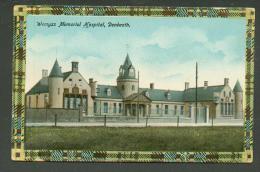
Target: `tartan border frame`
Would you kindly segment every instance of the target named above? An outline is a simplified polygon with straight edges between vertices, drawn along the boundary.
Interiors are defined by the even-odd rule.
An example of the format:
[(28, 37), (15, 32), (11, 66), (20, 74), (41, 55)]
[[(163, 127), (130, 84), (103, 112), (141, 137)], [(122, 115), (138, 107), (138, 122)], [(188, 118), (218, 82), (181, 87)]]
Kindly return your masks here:
[[(12, 72), (12, 132), (11, 141), (12, 145), (11, 156), (12, 160), (21, 161), (67, 161), (71, 162), (75, 161), (88, 162), (159, 162), (200, 162), (204, 163), (209, 162), (222, 163), (220, 162), (231, 163), (249, 163), (253, 162), (253, 120), (254, 98), (254, 63), (255, 51), (254, 47), (255, 41), (255, 8), (232, 8), (184, 7), (144, 7), (96, 6), (66, 6), (30, 5), (15, 5), (13, 19), (13, 49)], [(24, 106), (25, 90), (26, 46), (26, 19), (27, 15), (52, 15), (105, 16), (131, 16), (186, 17), (193, 17), (201, 18), (205, 17), (212, 18), (246, 18), (246, 52), (245, 57), (246, 63), (245, 67), (246, 71), (245, 77), (244, 110), (245, 108), (244, 125), (244, 139), (243, 152), (162, 152), (158, 151), (154, 152), (132, 151), (99, 151), (77, 150), (27, 150), (24, 148), (25, 126), (25, 104)]]

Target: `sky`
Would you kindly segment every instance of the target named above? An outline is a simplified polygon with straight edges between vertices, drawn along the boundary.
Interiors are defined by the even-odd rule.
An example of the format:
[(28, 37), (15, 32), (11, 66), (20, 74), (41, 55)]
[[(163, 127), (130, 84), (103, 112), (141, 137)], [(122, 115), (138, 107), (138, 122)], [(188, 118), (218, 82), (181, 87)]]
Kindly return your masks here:
[[(79, 71), (86, 79), (93, 78), (100, 84), (116, 85), (116, 80), (120, 65), (124, 62), (127, 52), (135, 68), (140, 74), (140, 87), (149, 87), (149, 83), (153, 82), (156, 88), (161, 89), (180, 90), (184, 90), (184, 82), (190, 82), (190, 87), (195, 87), (195, 63), (198, 62), (198, 82), (199, 86), (203, 85), (204, 81), (208, 81), (208, 85), (220, 85), (224, 83), (224, 77), (229, 78), (230, 85), (232, 88), (238, 79), (244, 89), (245, 61), (245, 45), (246, 21), (242, 18), (237, 19), (215, 18), (198, 18), (156, 17), (90, 16), (59, 16), (29, 15), (27, 18), (27, 31), (26, 88), (27, 91), (40, 80), (42, 69), (48, 69), (49, 73), (56, 59), (57, 59), (64, 72), (71, 70), (71, 61), (79, 61)], [(107, 24), (108, 22), (115, 23), (128, 23), (130, 27), (99, 27), (91, 28), (71, 26), (62, 27), (58, 27), (60, 22), (81, 22), (82, 26), (86, 22), (95, 23), (99, 22)], [(36, 22), (47, 23), (56, 23), (56, 26), (38, 26)]]

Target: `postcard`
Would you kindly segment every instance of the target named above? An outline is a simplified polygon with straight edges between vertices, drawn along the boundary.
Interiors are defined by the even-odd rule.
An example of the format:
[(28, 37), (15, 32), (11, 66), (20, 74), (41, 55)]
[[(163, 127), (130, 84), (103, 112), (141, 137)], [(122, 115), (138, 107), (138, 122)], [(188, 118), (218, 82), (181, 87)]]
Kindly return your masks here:
[(71, 161), (94, 162), (182, 162), (251, 163), (253, 159), (253, 113), (255, 12), (253, 8), (208, 8), (178, 7), (117, 7), (75, 6), (30, 6), (18, 5), (14, 7), (13, 26), (13, 54), (12, 151), (12, 159), (18, 161)]

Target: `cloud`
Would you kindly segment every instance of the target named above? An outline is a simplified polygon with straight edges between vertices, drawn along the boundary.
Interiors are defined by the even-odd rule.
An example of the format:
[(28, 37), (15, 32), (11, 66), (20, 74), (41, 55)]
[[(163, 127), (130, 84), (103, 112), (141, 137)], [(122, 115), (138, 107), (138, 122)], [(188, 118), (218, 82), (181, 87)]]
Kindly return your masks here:
[(116, 79), (119, 67), (124, 61), (126, 53), (125, 44), (130, 44), (129, 55), (136, 69), (140, 71), (140, 86), (144, 87), (148, 87), (150, 82), (155, 82), (156, 88), (179, 89), (183, 89), (185, 80), (194, 83), (195, 62), (199, 61), (199, 80), (203, 85), (203, 80), (208, 80), (210, 84), (221, 84), (224, 77), (231, 77), (231, 83), (235, 82), (237, 78), (243, 81), (244, 71), (244, 63), (243, 59), (244, 53), (244, 43), (241, 37), (237, 37), (229, 34), (225, 36), (219, 35), (218, 39), (211, 39), (210, 31), (206, 32), (201, 28), (182, 26), (178, 27), (168, 26), (157, 26), (151, 33), (141, 35), (134, 32), (122, 33), (111, 32), (105, 36), (100, 36), (96, 33), (83, 31), (52, 33), (47, 34), (38, 33), (29, 37), (27, 44), (27, 73), (26, 84), (26, 91), (38, 81), (41, 76), (40, 69), (45, 68), (50, 70), (56, 58), (58, 58), (63, 71), (67, 71), (71, 69), (70, 62), (76, 60), (80, 62), (79, 67), (82, 74), (86, 79), (93, 77), (100, 84), (116, 84)]
[(173, 79), (173, 80), (181, 77), (182, 75), (182, 73), (174, 73), (176, 74), (172, 74), (162, 77), (165, 79)]

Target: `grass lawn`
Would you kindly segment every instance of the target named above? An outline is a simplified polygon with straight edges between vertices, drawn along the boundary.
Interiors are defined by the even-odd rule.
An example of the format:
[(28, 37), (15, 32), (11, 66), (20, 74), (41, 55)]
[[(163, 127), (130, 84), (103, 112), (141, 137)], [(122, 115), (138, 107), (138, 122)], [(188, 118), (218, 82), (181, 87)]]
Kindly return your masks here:
[(243, 147), (243, 127), (178, 127), (180, 128), (172, 127), (159, 127), (137, 128), (126, 128), (82, 127), (26, 127), (26, 149), (58, 149), (97, 150), (138, 151), (214, 151), (242, 151)]

